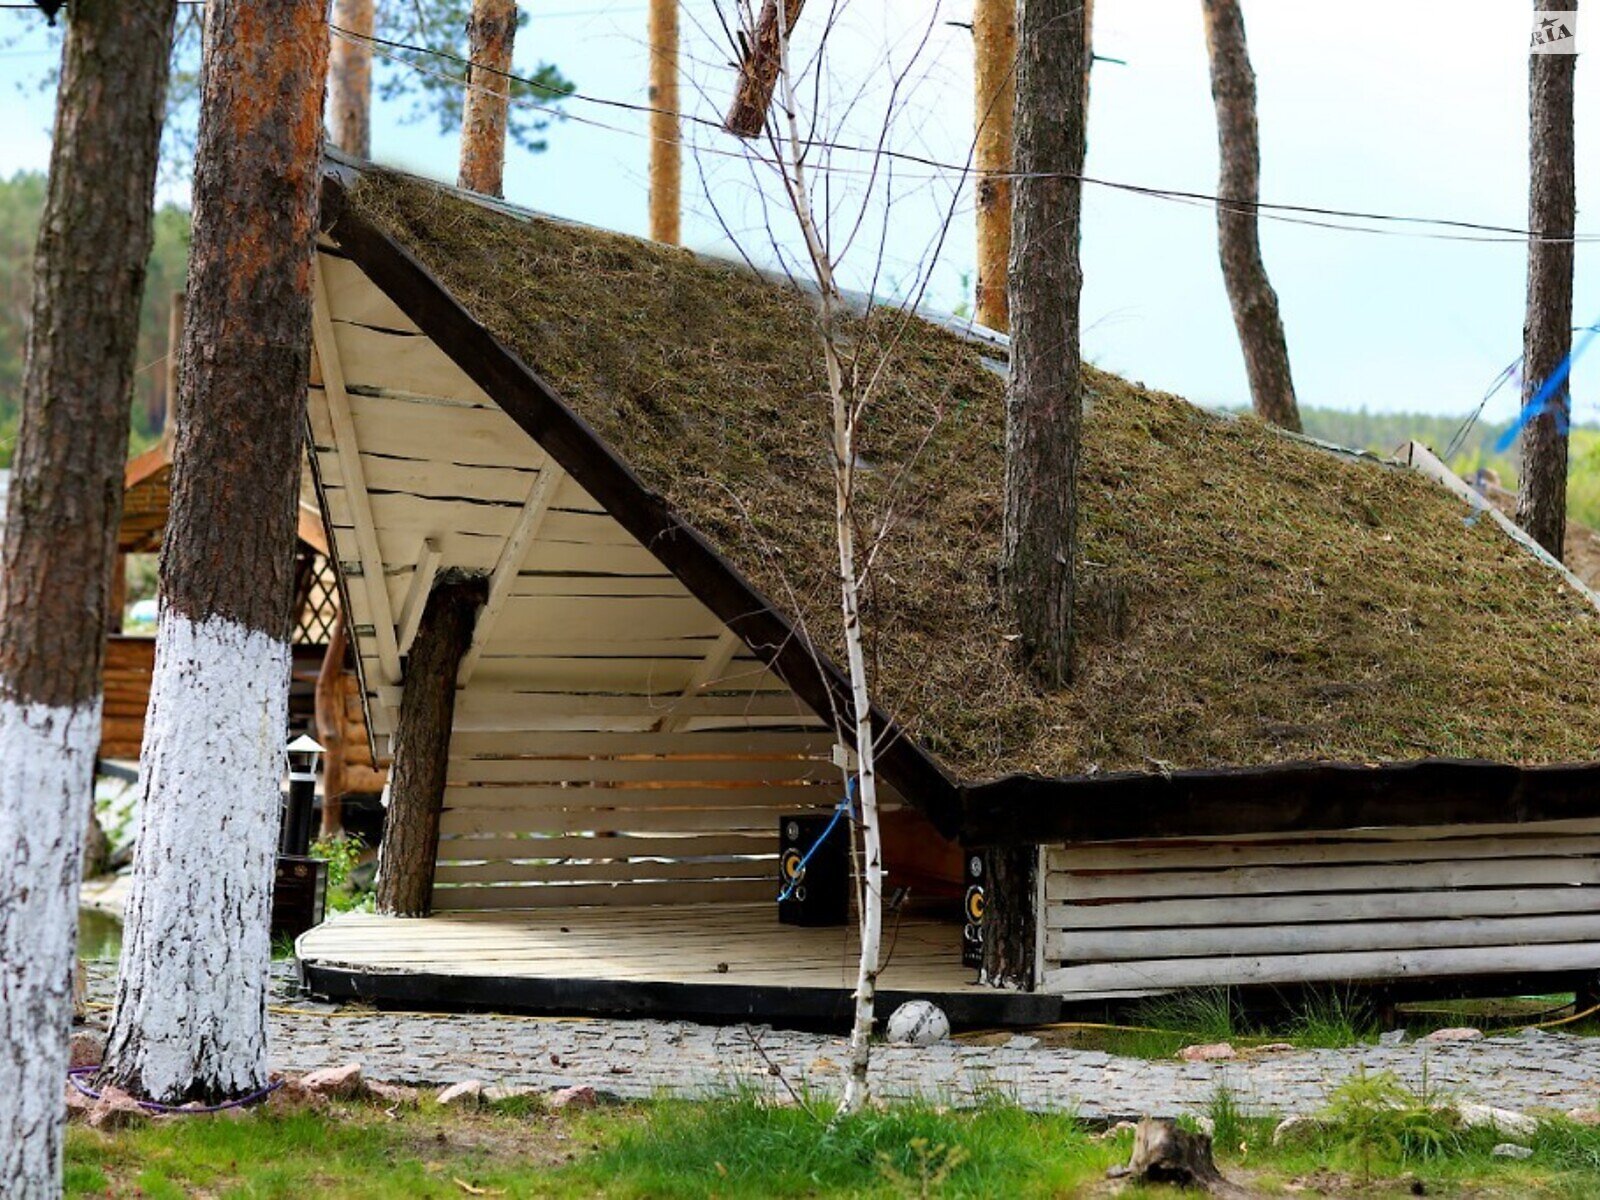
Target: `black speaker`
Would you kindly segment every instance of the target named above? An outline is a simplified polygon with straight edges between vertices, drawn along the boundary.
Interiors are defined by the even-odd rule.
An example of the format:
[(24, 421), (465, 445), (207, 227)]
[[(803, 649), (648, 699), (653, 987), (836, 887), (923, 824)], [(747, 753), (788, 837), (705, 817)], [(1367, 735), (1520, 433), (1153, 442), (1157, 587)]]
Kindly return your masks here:
[(965, 966), (981, 968), (983, 960), (983, 942), (982, 923), (986, 905), (986, 884), (984, 862), (981, 854), (969, 851), (965, 857), (965, 889), (963, 903), (962, 961)]
[(849, 918), (848, 821), (833, 822), (831, 814), (786, 816), (779, 821), (779, 922), (799, 926), (834, 926), (846, 924)]

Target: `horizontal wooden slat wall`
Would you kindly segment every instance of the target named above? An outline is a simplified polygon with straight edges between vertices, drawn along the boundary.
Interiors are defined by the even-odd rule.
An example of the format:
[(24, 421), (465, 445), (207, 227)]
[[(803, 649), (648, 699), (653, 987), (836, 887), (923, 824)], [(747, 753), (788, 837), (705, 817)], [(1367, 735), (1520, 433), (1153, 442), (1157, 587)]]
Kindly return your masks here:
[(1046, 848), (1044, 887), (1044, 990), (1077, 997), (1127, 991), (1206, 986), (1371, 980), (1428, 976), (1593, 969), (1600, 961), (1600, 821), (1565, 821), (1522, 825), (1334, 832), (1291, 838), (1100, 844)]
[[(775, 898), (779, 817), (796, 811), (829, 810), (837, 801), (841, 777), (829, 759), (833, 736), (725, 627), (348, 262), (324, 247), (319, 301), (327, 310), (338, 371), (315, 370), (309, 394), (312, 447), (325, 510), (344, 577), (366, 701), (380, 757), (387, 757), (403, 680), (402, 630), (416, 571), (455, 568), (507, 576), (503, 597), (484, 608), (457, 701), (435, 894), (441, 911), (577, 905), (771, 901)], [(401, 678), (385, 667), (384, 606), (400, 657)], [(521, 536), (520, 561), (506, 564)]]

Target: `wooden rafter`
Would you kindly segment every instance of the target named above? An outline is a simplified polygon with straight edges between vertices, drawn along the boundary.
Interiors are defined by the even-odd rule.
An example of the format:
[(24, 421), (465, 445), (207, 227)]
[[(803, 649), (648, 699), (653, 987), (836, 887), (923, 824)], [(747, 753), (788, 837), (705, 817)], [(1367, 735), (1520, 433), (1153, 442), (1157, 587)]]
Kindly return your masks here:
[(687, 704), (700, 690), (720, 677), (730, 664), (742, 641), (732, 630), (724, 629), (706, 655), (697, 666), (689, 681), (683, 689), (673, 711), (660, 719), (655, 726), (656, 732), (676, 732), (692, 717)]
[(510, 595), (512, 587), (554, 499), (555, 493), (567, 474), (552, 460), (547, 459), (534, 484), (516, 522), (507, 538), (491, 575), (487, 599), (477, 619), (470, 648), (462, 660), (458, 675), (458, 687), (466, 687), (490, 635)]
[(416, 635), (433, 581), (443, 555), (437, 540), (427, 537), (423, 543), (408, 592), (402, 607), (397, 633), (398, 652), (403, 655), (408, 653)]
[(374, 521), (350, 405), (332, 325), (327, 291), (319, 258), (315, 261), (314, 288), (313, 341), (335, 438), (335, 447), (352, 514), (364, 585), (377, 641), (380, 668), (385, 683), (398, 684), (401, 676), (397, 638)]

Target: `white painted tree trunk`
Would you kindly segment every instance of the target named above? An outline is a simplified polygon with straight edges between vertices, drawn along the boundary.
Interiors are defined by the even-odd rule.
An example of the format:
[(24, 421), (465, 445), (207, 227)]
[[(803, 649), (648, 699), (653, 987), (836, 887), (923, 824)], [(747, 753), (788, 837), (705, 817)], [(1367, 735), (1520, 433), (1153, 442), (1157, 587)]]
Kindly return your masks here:
[(806, 243), (821, 298), (820, 331), (829, 388), (836, 505), (836, 538), (840, 564), (841, 606), (857, 760), (860, 844), (859, 914), (860, 952), (849, 1057), (838, 1114), (847, 1115), (861, 1109), (869, 1095), (868, 1073), (881, 949), (883, 869), (875, 774), (875, 747), (869, 684), (863, 646), (859, 596), (864, 577), (858, 573), (851, 509), (856, 458), (854, 432), (864, 398), (848, 395), (837, 340), (837, 317), (844, 308), (830, 257), (815, 220), (805, 179), (801, 137), (784, 21), (778, 27), (780, 75), (787, 130), (783, 171), (787, 194)]
[(270, 907), (280, 813), (291, 650), (288, 644), (219, 616), (198, 623), (171, 611), (162, 613), (140, 771), (139, 830), (105, 1079), (161, 1103), (237, 1097), (266, 1085), (266, 1020), (270, 959)]
[(58, 1196), (77, 925), (76, 919), (83, 839), (92, 795), (94, 761), (99, 742), (101, 707), (99, 699), (74, 709), (0, 699), (0, 1193), (13, 1200)]

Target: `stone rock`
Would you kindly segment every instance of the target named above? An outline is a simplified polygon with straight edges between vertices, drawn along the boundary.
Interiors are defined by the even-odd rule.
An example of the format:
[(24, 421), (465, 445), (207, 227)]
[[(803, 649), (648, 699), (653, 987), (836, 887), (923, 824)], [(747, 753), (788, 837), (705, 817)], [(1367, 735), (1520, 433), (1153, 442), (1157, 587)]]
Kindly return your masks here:
[(1184, 1047), (1177, 1052), (1177, 1057), (1186, 1062), (1202, 1062), (1234, 1059), (1237, 1055), (1232, 1043), (1221, 1042), (1219, 1043), (1190, 1045)]
[(1293, 1144), (1310, 1138), (1324, 1128), (1323, 1122), (1310, 1116), (1298, 1115), (1285, 1118), (1275, 1127), (1272, 1138), (1272, 1145)]
[(420, 1102), (420, 1092), (414, 1087), (380, 1081), (368, 1081), (365, 1085), (366, 1091), (372, 1098), (392, 1104), (415, 1105)]
[(444, 1088), (437, 1096), (437, 1102), (441, 1105), (474, 1108), (481, 1106), (484, 1101), (484, 1086), (481, 1081), (475, 1079), (462, 1081)]
[(1298, 1048), (1291, 1043), (1285, 1042), (1273, 1042), (1256, 1047), (1254, 1052), (1258, 1054), (1270, 1054), (1292, 1052)]
[(1492, 1148), (1491, 1153), (1493, 1157), (1523, 1160), (1533, 1157), (1533, 1149), (1513, 1143), (1499, 1143)]
[(97, 1066), (102, 1062), (105, 1046), (105, 1039), (101, 1034), (91, 1031), (78, 1031), (71, 1036), (69, 1068)]
[(1404, 1027), (1380, 1033), (1378, 1040), (1381, 1046), (1391, 1047), (1403, 1045), (1409, 1040), (1409, 1032)]
[(550, 1097), (550, 1106), (557, 1109), (568, 1108), (592, 1108), (598, 1106), (599, 1100), (594, 1088), (587, 1086), (574, 1086), (557, 1090)]
[(1040, 1039), (1036, 1037), (1020, 1035), (1014, 1035), (1005, 1043), (1005, 1048), (1015, 1050), (1029, 1050), (1039, 1047)]
[(1589, 1127), (1600, 1126), (1600, 1108), (1579, 1106), (1567, 1111), (1565, 1115), (1567, 1119), (1577, 1124)]
[(1428, 1034), (1421, 1040), (1432, 1043), (1463, 1042), (1471, 1042), (1483, 1040), (1484, 1035), (1481, 1030), (1469, 1027), (1453, 1027), (1436, 1030)]
[(1499, 1132), (1519, 1136), (1530, 1136), (1537, 1131), (1538, 1123), (1535, 1118), (1514, 1111), (1477, 1103), (1463, 1103), (1456, 1107), (1463, 1127), (1471, 1129), (1480, 1128), (1492, 1128)]
[(93, 1099), (86, 1095), (69, 1081), (65, 1089), (65, 1099), (68, 1121), (81, 1121), (86, 1120), (92, 1111), (95, 1103)]
[(335, 1098), (350, 1098), (362, 1093), (362, 1064), (352, 1062), (341, 1066), (315, 1070), (301, 1077), (300, 1086), (308, 1093)]
[(93, 1103), (86, 1121), (90, 1127), (105, 1132), (110, 1132), (145, 1123), (149, 1120), (149, 1113), (137, 1103), (132, 1096), (120, 1088), (109, 1086), (101, 1091), (100, 1098)]

